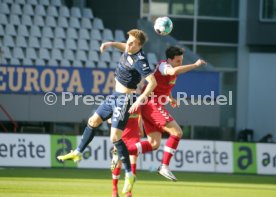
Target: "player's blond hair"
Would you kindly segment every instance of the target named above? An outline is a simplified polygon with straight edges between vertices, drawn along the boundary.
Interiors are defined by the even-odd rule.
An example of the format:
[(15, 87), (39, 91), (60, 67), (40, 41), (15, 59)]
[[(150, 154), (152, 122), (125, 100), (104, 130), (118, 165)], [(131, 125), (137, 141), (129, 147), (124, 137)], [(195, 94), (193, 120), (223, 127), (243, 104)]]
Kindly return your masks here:
[(143, 46), (146, 42), (148, 39), (146, 33), (144, 31), (137, 29), (133, 29), (127, 32), (127, 33), (130, 37), (130, 35), (135, 37), (135, 38), (139, 40), (141, 46)]

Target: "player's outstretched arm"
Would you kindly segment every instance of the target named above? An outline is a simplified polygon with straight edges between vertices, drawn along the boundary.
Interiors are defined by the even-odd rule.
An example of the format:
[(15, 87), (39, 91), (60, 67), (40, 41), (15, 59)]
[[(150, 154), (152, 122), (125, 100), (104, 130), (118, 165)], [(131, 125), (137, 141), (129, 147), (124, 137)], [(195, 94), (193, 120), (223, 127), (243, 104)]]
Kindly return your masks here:
[(101, 44), (100, 49), (101, 54), (105, 49), (109, 47), (113, 47), (118, 49), (122, 51), (125, 51), (126, 45), (126, 43), (118, 42), (105, 42)]
[(184, 65), (172, 68), (167, 69), (166, 74), (171, 75), (178, 75), (183, 73), (188, 72), (201, 66), (206, 64), (207, 63), (203, 60), (202, 59), (198, 59), (195, 63), (186, 65)]
[(129, 113), (132, 113), (137, 110), (140, 104), (144, 102), (154, 89), (157, 85), (157, 83), (153, 73), (151, 74), (144, 79), (148, 82), (148, 83), (144, 91), (137, 99), (132, 105), (129, 110)]

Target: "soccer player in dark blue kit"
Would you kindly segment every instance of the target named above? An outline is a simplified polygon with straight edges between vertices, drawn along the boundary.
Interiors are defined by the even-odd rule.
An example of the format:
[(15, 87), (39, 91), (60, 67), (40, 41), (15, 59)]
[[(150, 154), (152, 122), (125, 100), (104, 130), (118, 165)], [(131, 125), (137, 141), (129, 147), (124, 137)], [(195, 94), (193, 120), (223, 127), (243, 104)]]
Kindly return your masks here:
[[(123, 130), (124, 130), (130, 113), (136, 111), (140, 104), (143, 103), (148, 96), (157, 85), (153, 72), (150, 68), (147, 60), (142, 48), (147, 39), (146, 34), (142, 31), (137, 29), (133, 29), (128, 32), (129, 37), (126, 43), (116, 42), (106, 42), (101, 45), (100, 50), (102, 52), (109, 47), (114, 47), (122, 51), (124, 51), (116, 68), (115, 75), (116, 73), (115, 81), (116, 79), (115, 91), (112, 95), (108, 96), (106, 100), (101, 104), (93, 115), (89, 118), (87, 126), (83, 133), (81, 141), (76, 150), (75, 150), (68, 154), (56, 157), (58, 160), (62, 161), (70, 159), (76, 162), (81, 160), (81, 154), (94, 137), (94, 129), (98, 127), (102, 122), (112, 117), (112, 120), (110, 138), (117, 150), (119, 158), (122, 162), (125, 168), (126, 173), (124, 186), (122, 192), (124, 194), (128, 193), (132, 188), (135, 181), (135, 175), (131, 172), (131, 168), (128, 151), (126, 145), (121, 139)], [(135, 92), (138, 84), (143, 76), (148, 83), (147, 87), (145, 90), (140, 96), (136, 98)]]

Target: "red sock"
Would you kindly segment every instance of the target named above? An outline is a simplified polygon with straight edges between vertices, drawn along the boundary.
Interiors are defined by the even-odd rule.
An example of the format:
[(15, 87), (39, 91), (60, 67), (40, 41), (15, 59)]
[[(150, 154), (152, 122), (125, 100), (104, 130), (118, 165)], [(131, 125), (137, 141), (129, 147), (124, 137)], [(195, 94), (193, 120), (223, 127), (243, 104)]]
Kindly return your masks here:
[(168, 139), (165, 145), (164, 150), (164, 154), (162, 162), (162, 164), (169, 165), (170, 161), (176, 150), (180, 140), (180, 138), (176, 136), (172, 136), (172, 134)]
[(153, 149), (151, 145), (148, 141), (143, 141), (136, 143), (137, 144), (131, 146), (128, 150), (130, 155), (137, 155), (152, 151)]
[(131, 170), (134, 175), (136, 175), (136, 164), (131, 164)]
[(120, 167), (117, 167), (117, 169), (116, 167), (112, 173), (112, 177), (113, 191), (118, 191), (118, 183), (120, 176)]

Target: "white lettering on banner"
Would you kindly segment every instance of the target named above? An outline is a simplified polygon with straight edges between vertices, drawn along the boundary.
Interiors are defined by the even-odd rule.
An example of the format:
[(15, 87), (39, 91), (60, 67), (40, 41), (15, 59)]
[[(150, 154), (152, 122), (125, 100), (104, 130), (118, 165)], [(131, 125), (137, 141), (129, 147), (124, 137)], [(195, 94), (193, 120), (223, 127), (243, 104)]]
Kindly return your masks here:
[[(218, 171), (219, 172), (233, 172), (232, 161), (232, 142), (218, 142), (217, 147), (215, 141), (195, 141), (181, 140), (180, 144), (173, 157), (170, 166), (171, 170), (184, 171), (195, 171), (214, 172)], [(160, 164), (163, 156), (163, 152), (162, 150), (167, 140), (162, 140), (161, 147), (156, 151), (146, 154), (142, 156), (142, 169), (153, 169), (155, 165), (157, 168)]]
[(50, 135), (39, 135), (17, 134), (0, 134), (0, 166), (34, 166), (49, 167), (51, 166), (50, 151)]
[(257, 152), (257, 173), (260, 174), (276, 174), (276, 144), (257, 144), (257, 148), (256, 146)]

